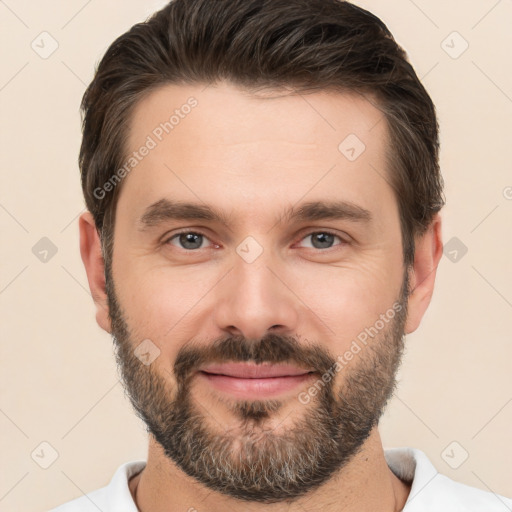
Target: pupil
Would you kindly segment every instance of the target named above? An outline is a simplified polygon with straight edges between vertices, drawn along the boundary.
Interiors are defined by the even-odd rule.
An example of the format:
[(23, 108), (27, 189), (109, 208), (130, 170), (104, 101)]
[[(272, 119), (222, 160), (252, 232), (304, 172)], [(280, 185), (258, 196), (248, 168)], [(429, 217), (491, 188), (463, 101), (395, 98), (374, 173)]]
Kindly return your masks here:
[[(187, 234), (182, 234), (180, 237), (180, 241), (185, 248), (191, 249), (195, 249), (200, 247), (201, 245), (201, 241), (200, 237), (203, 236), (198, 234), (192, 233), (185, 233)], [(199, 239), (199, 244), (198, 242)]]
[[(334, 235), (329, 234), (325, 233), (317, 233), (312, 238), (314, 247), (317, 248), (325, 248), (330, 246), (331, 245), (333, 241)], [(319, 244), (315, 243), (319, 241)]]

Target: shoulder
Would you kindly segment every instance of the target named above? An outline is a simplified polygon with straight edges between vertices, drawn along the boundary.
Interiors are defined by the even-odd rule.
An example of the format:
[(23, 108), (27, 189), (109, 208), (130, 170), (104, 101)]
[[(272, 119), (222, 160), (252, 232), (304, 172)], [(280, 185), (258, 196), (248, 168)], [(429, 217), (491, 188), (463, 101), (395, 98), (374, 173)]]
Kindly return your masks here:
[(393, 448), (385, 450), (385, 455), (388, 465), (395, 475), (411, 484), (411, 490), (405, 505), (403, 512), (469, 512), (473, 511), (498, 512), (512, 512), (512, 500), (494, 493), (457, 482), (438, 472), (425, 453), (421, 450), (410, 448)]
[(145, 461), (138, 460), (129, 462), (119, 466), (108, 485), (99, 489), (90, 492), (50, 510), (49, 512), (98, 512), (99, 509), (103, 512), (138, 512), (131, 495), (128, 484), (130, 478), (141, 471), (146, 465)]
[(432, 490), (436, 493), (431, 496), (432, 506), (438, 505), (449, 506), (447, 510), (460, 511), (508, 512), (512, 511), (512, 499), (496, 494), (492, 492), (469, 486), (453, 480), (439, 473), (432, 482)]

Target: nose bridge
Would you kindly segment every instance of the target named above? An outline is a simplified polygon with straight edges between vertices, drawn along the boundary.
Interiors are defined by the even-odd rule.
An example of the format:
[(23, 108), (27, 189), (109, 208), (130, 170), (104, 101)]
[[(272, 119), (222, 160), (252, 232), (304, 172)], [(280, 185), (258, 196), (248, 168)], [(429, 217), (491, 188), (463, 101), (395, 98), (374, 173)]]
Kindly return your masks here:
[(263, 249), (254, 260), (255, 250), (254, 241), (248, 240), (246, 245), (242, 242), (234, 255), (232, 271), (226, 276), (227, 281), (219, 288), (219, 292), (216, 298), (215, 319), (218, 327), (228, 331), (232, 334), (241, 334), (248, 338), (258, 339), (264, 336), (270, 329), (279, 327), (283, 331), (296, 331), (298, 316), (298, 301), (286, 285), (284, 277), (280, 276), (278, 261), (273, 258), (272, 251)]

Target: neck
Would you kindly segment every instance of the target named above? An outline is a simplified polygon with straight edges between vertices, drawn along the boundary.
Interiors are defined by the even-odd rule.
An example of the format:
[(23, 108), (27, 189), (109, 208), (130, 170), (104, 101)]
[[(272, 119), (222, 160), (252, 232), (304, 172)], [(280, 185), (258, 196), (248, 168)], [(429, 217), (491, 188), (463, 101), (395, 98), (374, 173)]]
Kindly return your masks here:
[(410, 490), (410, 485), (399, 480), (391, 471), (386, 462), (379, 433), (375, 428), (357, 455), (337, 474), (317, 489), (294, 501), (269, 504), (243, 501), (212, 491), (184, 473), (171, 461), (165, 455), (160, 445), (150, 435), (150, 440), (147, 464), (143, 471), (130, 480), (129, 487), (135, 502), (140, 512), (164, 512), (170, 509), (183, 510), (207, 510), (211, 512), (221, 512), (225, 510), (251, 512), (291, 512), (309, 510), (321, 510), (325, 512), (371, 512), (378, 510), (385, 512), (399, 512), (404, 506)]

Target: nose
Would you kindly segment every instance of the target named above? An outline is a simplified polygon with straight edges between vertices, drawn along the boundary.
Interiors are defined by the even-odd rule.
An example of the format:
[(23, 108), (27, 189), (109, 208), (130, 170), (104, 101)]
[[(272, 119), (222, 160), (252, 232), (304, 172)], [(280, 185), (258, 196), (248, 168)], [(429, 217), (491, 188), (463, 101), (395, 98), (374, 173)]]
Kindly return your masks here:
[(233, 335), (243, 335), (246, 339), (259, 340), (270, 332), (276, 334), (291, 335), (297, 331), (298, 325), (300, 301), (291, 289), (285, 272), (282, 267), (272, 263), (264, 252), (256, 261), (249, 263), (235, 255), (234, 262), (234, 267), (225, 278), (222, 286), (216, 288), (216, 302), (214, 318), (217, 328)]

